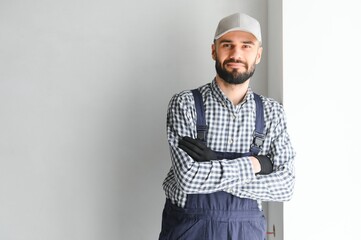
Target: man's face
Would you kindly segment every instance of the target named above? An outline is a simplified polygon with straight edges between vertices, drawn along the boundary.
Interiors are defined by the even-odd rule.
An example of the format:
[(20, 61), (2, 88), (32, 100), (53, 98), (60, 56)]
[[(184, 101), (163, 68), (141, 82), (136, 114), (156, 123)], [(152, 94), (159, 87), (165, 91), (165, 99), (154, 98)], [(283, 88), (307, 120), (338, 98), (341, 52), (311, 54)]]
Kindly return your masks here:
[(212, 56), (216, 63), (216, 69), (218, 76), (228, 83), (233, 84), (239, 84), (243, 83), (249, 79), (253, 74), (255, 70), (255, 65), (260, 62), (262, 52), (262, 48), (256, 38), (251, 34), (247, 32), (237, 31), (233, 31), (224, 35), (215, 42), (212, 46)]

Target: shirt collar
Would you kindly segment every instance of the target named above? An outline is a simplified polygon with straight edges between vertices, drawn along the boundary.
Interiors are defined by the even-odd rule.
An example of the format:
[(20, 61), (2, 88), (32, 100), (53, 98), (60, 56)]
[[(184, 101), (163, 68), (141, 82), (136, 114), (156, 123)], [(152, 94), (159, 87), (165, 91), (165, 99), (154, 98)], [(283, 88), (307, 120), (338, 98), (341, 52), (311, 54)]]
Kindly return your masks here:
[[(214, 78), (211, 84), (211, 88), (214, 96), (220, 101), (223, 103), (234, 105), (231, 102), (225, 95), (219, 87), (216, 82), (215, 78)], [(246, 102), (250, 100), (253, 100), (253, 92), (251, 88), (249, 87), (247, 91), (246, 95), (242, 102), (237, 105), (236, 107), (241, 106)]]

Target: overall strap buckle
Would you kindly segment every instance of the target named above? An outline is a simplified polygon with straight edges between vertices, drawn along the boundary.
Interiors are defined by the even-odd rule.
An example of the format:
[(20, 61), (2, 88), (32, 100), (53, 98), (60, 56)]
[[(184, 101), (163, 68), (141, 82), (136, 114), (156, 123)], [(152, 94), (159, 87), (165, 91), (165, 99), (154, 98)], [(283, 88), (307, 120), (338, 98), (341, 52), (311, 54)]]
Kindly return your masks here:
[(253, 136), (253, 141), (251, 145), (251, 152), (255, 154), (256, 155), (261, 151), (265, 138), (265, 134), (254, 131)]
[(197, 125), (197, 139), (202, 140), (200, 141), (206, 142), (207, 133), (208, 127), (205, 125)]

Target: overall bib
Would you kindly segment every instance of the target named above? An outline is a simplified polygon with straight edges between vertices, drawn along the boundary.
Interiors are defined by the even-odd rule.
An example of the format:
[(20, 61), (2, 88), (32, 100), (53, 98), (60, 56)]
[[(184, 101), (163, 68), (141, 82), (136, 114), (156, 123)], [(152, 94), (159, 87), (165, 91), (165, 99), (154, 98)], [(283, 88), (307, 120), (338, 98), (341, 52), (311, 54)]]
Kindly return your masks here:
[[(162, 229), (158, 240), (262, 240), (266, 239), (266, 221), (262, 212), (258, 207), (257, 201), (252, 199), (240, 198), (225, 192), (222, 191), (208, 194), (188, 194), (185, 208), (178, 207), (167, 198), (163, 212)], [(256, 102), (256, 128), (253, 143), (248, 153), (216, 152), (218, 159), (233, 159), (245, 156), (257, 155), (263, 142), (264, 138), (263, 130), (264, 126), (263, 109), (262, 101), (259, 96), (254, 93), (254, 97)], [(196, 89), (192, 90), (195, 100), (197, 115), (197, 138), (205, 141), (207, 132), (207, 128), (204, 115), (203, 102), (200, 92)]]

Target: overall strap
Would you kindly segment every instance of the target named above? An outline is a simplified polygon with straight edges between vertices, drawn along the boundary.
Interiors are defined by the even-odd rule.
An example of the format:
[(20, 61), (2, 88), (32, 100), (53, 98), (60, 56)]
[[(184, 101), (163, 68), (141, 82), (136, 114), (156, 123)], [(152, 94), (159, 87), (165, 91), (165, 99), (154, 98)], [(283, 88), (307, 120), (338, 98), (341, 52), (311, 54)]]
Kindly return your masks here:
[[(250, 148), (250, 155), (257, 155), (260, 151), (264, 141), (265, 136), (264, 131), (264, 114), (263, 105), (261, 97), (258, 94), (254, 93), (254, 98), (256, 105), (256, 115), (255, 130), (253, 136), (253, 141)], [(191, 90), (194, 97), (195, 104), (197, 116), (197, 138), (206, 143), (206, 137), (208, 128), (206, 123), (204, 107), (202, 95), (198, 89)]]
[(197, 116), (197, 123), (196, 127), (197, 131), (197, 139), (202, 140), (200, 141), (206, 142), (206, 136), (208, 128), (206, 122), (204, 108), (203, 99), (201, 94), (199, 90), (197, 89), (196, 89), (191, 90), (191, 91), (194, 97), (195, 104)]
[(256, 104), (256, 118), (255, 129), (253, 138), (253, 142), (250, 149), (252, 154), (254, 155), (258, 155), (262, 147), (265, 138), (264, 129), (264, 112), (263, 105), (261, 97), (257, 94), (253, 92), (255, 102)]

